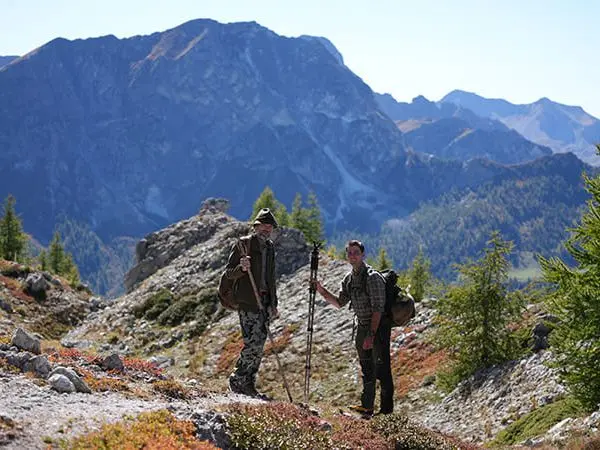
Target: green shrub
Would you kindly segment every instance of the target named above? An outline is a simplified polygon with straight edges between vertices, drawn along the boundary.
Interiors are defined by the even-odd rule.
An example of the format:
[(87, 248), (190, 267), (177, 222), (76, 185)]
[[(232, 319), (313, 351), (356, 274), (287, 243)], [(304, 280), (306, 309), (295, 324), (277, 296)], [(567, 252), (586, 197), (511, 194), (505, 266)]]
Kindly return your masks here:
[(395, 413), (393, 414), (374, 417), (371, 422), (373, 429), (387, 439), (393, 442), (396, 450), (452, 450), (458, 447), (450, 443), (443, 437), (410, 422), (408, 418), (399, 414)]
[(527, 439), (543, 434), (557, 423), (569, 417), (575, 418), (584, 414), (583, 405), (573, 398), (568, 397), (534, 410), (520, 418), (498, 433), (494, 440), (490, 443), (493, 445), (512, 445)]
[(218, 305), (216, 289), (205, 289), (195, 296), (184, 297), (173, 302), (164, 310), (158, 315), (157, 320), (161, 325), (167, 325), (174, 326), (186, 321), (196, 320), (206, 326), (210, 317), (216, 310)]
[(135, 317), (140, 318), (145, 318), (149, 320), (154, 320), (165, 310), (169, 307), (173, 299), (173, 296), (169, 290), (163, 288), (142, 303), (134, 307), (133, 310)]
[(283, 450), (304, 449), (320, 450), (334, 448), (333, 444), (327, 434), (319, 429), (319, 419), (292, 405), (283, 403), (271, 403), (268, 407), (260, 406), (234, 405), (231, 409), (231, 413), (227, 418), (228, 433), (233, 447), (241, 450), (246, 449), (279, 449)]

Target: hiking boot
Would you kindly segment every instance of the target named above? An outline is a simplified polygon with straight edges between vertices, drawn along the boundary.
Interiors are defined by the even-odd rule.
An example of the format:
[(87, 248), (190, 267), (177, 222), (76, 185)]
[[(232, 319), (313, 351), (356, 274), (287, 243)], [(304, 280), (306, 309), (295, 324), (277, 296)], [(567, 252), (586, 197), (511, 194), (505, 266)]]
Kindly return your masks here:
[(246, 390), (245, 386), (239, 384), (230, 380), (229, 383), (229, 390), (234, 393), (238, 394), (242, 394), (246, 395)]
[(350, 410), (357, 412), (363, 416), (367, 417), (371, 417), (372, 416), (374, 411), (373, 408), (366, 408), (362, 406), (356, 405), (354, 405), (349, 407)]
[(374, 416), (387, 415), (392, 414), (393, 412), (393, 410), (379, 410), (378, 412), (374, 414)]
[(265, 394), (263, 393), (258, 392), (254, 386), (252, 385), (247, 385), (246, 387), (245, 385), (245, 390), (244, 394), (258, 399), (265, 400), (271, 400), (271, 398)]

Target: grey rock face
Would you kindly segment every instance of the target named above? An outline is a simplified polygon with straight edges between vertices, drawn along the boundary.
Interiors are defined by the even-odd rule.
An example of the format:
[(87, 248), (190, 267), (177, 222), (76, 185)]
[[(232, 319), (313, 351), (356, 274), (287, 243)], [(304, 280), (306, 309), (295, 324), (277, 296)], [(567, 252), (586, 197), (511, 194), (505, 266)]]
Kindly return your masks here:
[(10, 303), (8, 303), (5, 299), (1, 298), (0, 299), (0, 309), (1, 309), (10, 314), (13, 312), (13, 309)]
[(203, 411), (195, 411), (190, 417), (196, 426), (196, 434), (199, 440), (207, 440), (213, 443), (220, 448), (230, 448), (230, 441), (226, 431), (226, 423), (222, 415), (211, 411)]
[(48, 360), (46, 355), (39, 355), (30, 359), (24, 367), (24, 371), (31, 371), (35, 373), (44, 378), (47, 378), (51, 370), (51, 365)]
[(92, 392), (88, 385), (79, 377), (73, 369), (63, 367), (59, 366), (52, 370), (49, 376), (50, 378), (55, 375), (62, 375), (67, 377), (71, 382), (75, 388), (77, 392), (88, 393), (88, 394)]
[(49, 284), (43, 275), (43, 274), (36, 272), (28, 275), (25, 283), (26, 289), (33, 297), (39, 298), (45, 296), (46, 291), (50, 288)]
[(40, 340), (32, 335), (21, 328), (17, 328), (13, 334), (11, 341), (11, 344), (22, 350), (28, 351), (37, 354), (41, 354), (41, 347)]
[(63, 393), (72, 393), (77, 391), (74, 385), (69, 379), (69, 378), (64, 375), (60, 374), (53, 374), (48, 380), (48, 382), (52, 388), (58, 392)]
[(125, 368), (122, 360), (118, 354), (114, 353), (104, 358), (101, 364), (105, 370), (114, 370), (121, 371)]

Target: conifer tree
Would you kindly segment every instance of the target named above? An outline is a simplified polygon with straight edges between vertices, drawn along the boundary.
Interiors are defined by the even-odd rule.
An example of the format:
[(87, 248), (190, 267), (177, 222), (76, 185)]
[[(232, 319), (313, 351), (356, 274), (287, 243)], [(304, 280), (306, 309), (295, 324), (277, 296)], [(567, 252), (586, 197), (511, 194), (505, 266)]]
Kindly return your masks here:
[[(594, 410), (600, 402), (600, 208), (600, 177), (591, 178), (584, 174), (587, 191), (591, 194), (587, 210), (578, 225), (570, 230), (571, 234), (564, 245), (575, 260), (575, 267), (569, 267), (567, 263), (556, 257), (550, 258), (538, 257), (545, 281), (551, 283), (555, 289), (550, 295), (547, 302), (548, 308), (559, 320), (550, 336), (550, 344), (558, 359), (559, 374), (572, 393), (587, 408)], [(600, 155), (600, 145), (597, 151)]]
[(429, 285), (431, 278), (430, 268), (431, 264), (429, 260), (426, 259), (421, 248), (413, 261), (409, 271), (410, 281), (411, 287), (410, 291), (415, 301), (419, 302), (423, 299), (427, 288)]
[(321, 212), (315, 192), (310, 192), (307, 201), (307, 207), (305, 211), (306, 224), (304, 234), (309, 242), (323, 242), (323, 222)]
[(22, 262), (26, 255), (26, 251), (27, 237), (23, 231), (21, 221), (15, 211), (15, 206), (16, 200), (11, 194), (5, 200), (3, 217), (0, 220), (0, 257), (8, 260)]
[(42, 271), (46, 271), (49, 270), (48, 255), (45, 249), (40, 252), (39, 259), (40, 267)]
[(481, 259), (473, 263), (468, 263), (458, 266), (461, 277), (460, 284), (449, 288), (448, 292), (437, 302), (438, 309), (434, 321), (439, 326), (434, 341), (450, 351), (451, 363), (448, 369), (440, 374), (441, 386), (447, 388), (452, 388), (461, 380), (478, 370), (508, 360), (515, 355), (511, 332), (508, 325), (519, 318), (524, 306), (523, 297), (517, 292), (509, 293), (507, 289), (509, 262), (507, 258), (512, 248), (512, 244), (501, 239), (500, 234), (494, 231)]
[(377, 259), (374, 261), (373, 266), (376, 270), (383, 271), (383, 270), (392, 269), (392, 263), (391, 259), (387, 256), (387, 252), (384, 248), (380, 248)]
[(49, 247), (48, 256), (49, 267), (50, 271), (56, 274), (61, 275), (62, 273), (63, 263), (65, 256), (64, 248), (62, 244), (60, 234), (59, 232), (55, 232), (52, 240)]

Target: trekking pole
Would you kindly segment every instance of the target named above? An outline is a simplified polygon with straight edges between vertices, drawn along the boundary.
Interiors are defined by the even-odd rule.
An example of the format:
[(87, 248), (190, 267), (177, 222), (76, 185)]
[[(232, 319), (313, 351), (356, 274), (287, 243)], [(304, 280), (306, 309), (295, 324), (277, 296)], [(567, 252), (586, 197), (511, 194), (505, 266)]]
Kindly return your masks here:
[(305, 368), (304, 400), (307, 405), (310, 388), (311, 362), (312, 344), (313, 332), (314, 312), (316, 292), (316, 286), (318, 266), (318, 260), (320, 244), (313, 242), (313, 249), (311, 253), (310, 268), (309, 300), (309, 306), (307, 330), (307, 344)]
[[(268, 321), (266, 321), (265, 326), (267, 333), (269, 339), (273, 348), (273, 352), (275, 356), (279, 372), (283, 380), (283, 383), (289, 399), (290, 403), (293, 403), (292, 397), (289, 388), (279, 357), (276, 351), (273, 337), (270, 331)], [(262, 304), (258, 290), (250, 266), (248, 272), (249, 277), (254, 293), (258, 306), (259, 310), (264, 312), (264, 308)], [(243, 256), (246, 256), (247, 254), (244, 247), (240, 243), (240, 249)]]

